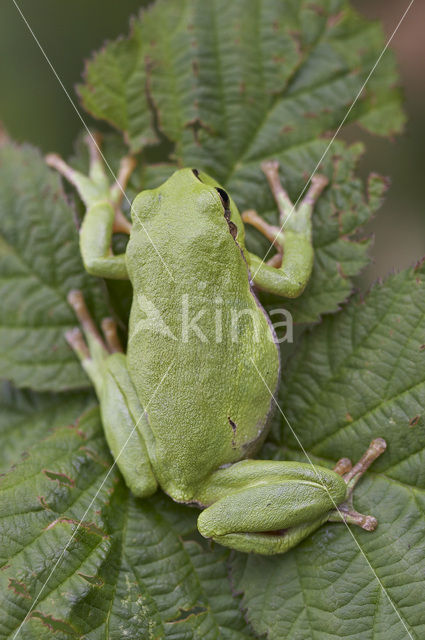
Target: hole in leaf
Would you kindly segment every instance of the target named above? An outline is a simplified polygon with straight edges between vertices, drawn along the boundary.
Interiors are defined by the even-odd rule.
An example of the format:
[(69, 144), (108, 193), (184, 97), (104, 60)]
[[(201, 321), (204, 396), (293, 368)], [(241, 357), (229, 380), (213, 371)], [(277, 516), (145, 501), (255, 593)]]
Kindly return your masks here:
[(180, 622), (185, 620), (193, 615), (197, 615), (205, 613), (208, 609), (204, 606), (200, 605), (196, 605), (188, 609), (179, 608), (179, 614), (174, 618), (168, 621), (171, 622)]

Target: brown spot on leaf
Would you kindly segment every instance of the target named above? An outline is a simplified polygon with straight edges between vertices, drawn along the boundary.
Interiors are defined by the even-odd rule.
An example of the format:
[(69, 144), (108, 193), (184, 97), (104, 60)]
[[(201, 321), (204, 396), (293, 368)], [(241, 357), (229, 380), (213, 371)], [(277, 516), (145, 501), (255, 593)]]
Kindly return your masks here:
[(30, 618), (37, 618), (41, 621), (43, 625), (47, 627), (54, 632), (59, 631), (73, 637), (77, 637), (77, 630), (72, 626), (68, 623), (61, 619), (55, 618), (51, 615), (46, 615), (38, 611), (33, 611)]
[(83, 446), (78, 449), (83, 452), (95, 462), (108, 469), (110, 468), (110, 461), (101, 459), (99, 455), (94, 451), (88, 447), (87, 446)]
[(412, 427), (417, 425), (419, 421), (421, 416), (419, 415), (415, 415), (409, 422), (409, 426), (411, 426)]
[(43, 472), (50, 480), (56, 481), (60, 484), (69, 486), (70, 487), (74, 487), (75, 485), (75, 481), (65, 474), (63, 473), (59, 473), (51, 471), (44, 469)]
[(78, 521), (74, 519), (61, 517), (62, 518), (58, 518), (50, 523), (45, 527), (45, 531), (53, 528), (57, 525), (66, 523), (72, 525), (87, 532), (87, 533), (102, 537), (102, 538), (107, 539), (108, 535), (98, 527), (95, 523), (91, 522)]
[(78, 572), (78, 575), (88, 582), (90, 584), (93, 586), (100, 588), (104, 586), (104, 581), (98, 576), (91, 576)]
[(207, 610), (206, 606), (200, 605), (195, 605), (187, 609), (180, 607), (178, 611), (178, 615), (176, 617), (169, 620), (166, 622), (173, 623), (179, 623), (185, 621), (189, 618), (193, 616), (197, 616), (205, 614)]
[[(200, 147), (199, 136), (200, 132), (202, 129), (206, 130), (210, 134), (214, 133), (212, 129), (201, 120), (201, 119), (197, 117), (185, 123), (185, 128), (193, 129), (192, 130), (195, 142)], [(198, 108), (198, 104), (195, 100), (194, 104), (196, 111)]]
[(19, 581), (13, 578), (9, 578), (8, 590), (9, 589), (10, 589), (17, 595), (23, 597), (27, 599), (31, 599), (31, 595), (28, 592), (27, 587), (24, 582)]
[(43, 509), (47, 510), (51, 510), (50, 506), (46, 503), (45, 498), (44, 496), (38, 496), (38, 499), (40, 503), (43, 508)]

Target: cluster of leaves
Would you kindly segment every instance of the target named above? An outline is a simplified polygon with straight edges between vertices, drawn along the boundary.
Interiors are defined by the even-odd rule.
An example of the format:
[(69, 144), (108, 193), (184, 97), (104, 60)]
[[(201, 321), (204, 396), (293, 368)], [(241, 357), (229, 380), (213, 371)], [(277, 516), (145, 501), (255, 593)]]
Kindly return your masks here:
[[(196, 532), (196, 511), (172, 502), (160, 492), (148, 500), (135, 500), (125, 486), (105, 444), (94, 395), (62, 334), (76, 323), (65, 297), (70, 288), (81, 288), (97, 320), (112, 310), (125, 320), (131, 298), (127, 284), (108, 285), (85, 275), (79, 255), (75, 222), (78, 211), (37, 151), (6, 142), (0, 149), (0, 375), (11, 381), (0, 388), (0, 458), (1, 570), (0, 638), (49, 638), (94, 638), (249, 639), (361, 638), (398, 640), (425, 635), (420, 584), (424, 574), (425, 442), (425, 294), (425, 267), (419, 264), (374, 287), (365, 298), (353, 297), (335, 314), (351, 293), (351, 280), (367, 262), (368, 241), (359, 232), (379, 204), (385, 187), (383, 179), (372, 175), (366, 189), (354, 172), (361, 148), (334, 143), (319, 168), (332, 180), (314, 215), (315, 264), (313, 277), (303, 297), (289, 307), (298, 322), (323, 320), (303, 333), (285, 370), (279, 397), (289, 422), (281, 421), (262, 455), (306, 461), (289, 424), (312, 459), (330, 467), (341, 456), (359, 457), (372, 437), (383, 436), (389, 449), (356, 491), (356, 507), (378, 517), (379, 529), (373, 534), (335, 524), (325, 526), (287, 555), (271, 558), (231, 553), (220, 547), (211, 548)], [(160, 0), (133, 22), (130, 37), (109, 44), (89, 62), (79, 91), (84, 108), (119, 129), (139, 161), (128, 195), (159, 183), (178, 166), (199, 166), (223, 182), (241, 208), (256, 208), (268, 221), (276, 221), (276, 210), (259, 166), (265, 158), (279, 158), (287, 190), (295, 200), (329, 144), (329, 132), (335, 130), (383, 47), (381, 28), (358, 17), (343, 0), (318, 0), (312, 4), (290, 0)], [(403, 123), (392, 56), (386, 54), (349, 118), (384, 136), (399, 130)], [(123, 148), (115, 133), (106, 144), (107, 157), (115, 168)], [(268, 248), (257, 233), (248, 232), (249, 248), (263, 254)], [(80, 151), (73, 162), (84, 166), (86, 159)]]

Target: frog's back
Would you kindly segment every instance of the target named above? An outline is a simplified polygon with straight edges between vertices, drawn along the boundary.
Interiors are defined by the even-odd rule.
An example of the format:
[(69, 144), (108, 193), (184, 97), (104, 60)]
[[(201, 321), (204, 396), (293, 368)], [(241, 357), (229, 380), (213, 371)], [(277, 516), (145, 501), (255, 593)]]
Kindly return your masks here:
[[(164, 490), (177, 500), (190, 501), (199, 481), (219, 466), (253, 454), (262, 441), (271, 404), (268, 388), (274, 392), (278, 382), (279, 357), (269, 320), (251, 291), (246, 263), (216, 189), (200, 182), (191, 170), (178, 171), (161, 188), (141, 194), (134, 203), (133, 229), (127, 251), (127, 264), (134, 291), (127, 353), (130, 374), (148, 417), (150, 432), (145, 434), (150, 457), (158, 480)], [(174, 195), (178, 183), (179, 195)]]

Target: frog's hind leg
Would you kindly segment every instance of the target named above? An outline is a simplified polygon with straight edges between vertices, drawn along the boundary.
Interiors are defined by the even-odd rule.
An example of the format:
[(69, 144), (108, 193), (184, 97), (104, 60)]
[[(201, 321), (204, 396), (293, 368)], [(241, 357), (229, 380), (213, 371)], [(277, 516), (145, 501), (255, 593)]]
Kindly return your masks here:
[(127, 156), (122, 159), (115, 183), (111, 185), (106, 173), (103, 159), (100, 149), (100, 137), (91, 134), (86, 137), (90, 157), (89, 172), (87, 176), (71, 167), (58, 154), (49, 154), (46, 158), (46, 163), (63, 175), (77, 190), (87, 209), (80, 231), (80, 245), (82, 257), (86, 270), (96, 276), (120, 279), (128, 278), (124, 255), (113, 255), (111, 248), (112, 235), (116, 232), (129, 234), (131, 230), (131, 224), (122, 212), (121, 206), (127, 183), (135, 166), (135, 160), (133, 156)]
[(202, 535), (230, 548), (245, 552), (254, 552), (268, 555), (286, 552), (323, 524), (334, 507), (345, 499), (346, 485), (339, 475), (327, 469), (299, 463), (264, 460), (245, 460), (215, 471), (204, 486), (198, 489), (201, 504), (209, 505), (198, 517), (198, 529)]
[(244, 222), (252, 225), (264, 235), (278, 251), (267, 263), (254, 254), (249, 254), (252, 276), (254, 283), (258, 288), (280, 295), (292, 298), (299, 296), (303, 291), (310, 277), (313, 265), (312, 228), (311, 220), (314, 204), (322, 191), (328, 183), (328, 179), (322, 175), (316, 175), (312, 178), (310, 187), (307, 193), (297, 207), (291, 202), (279, 179), (279, 163), (275, 161), (267, 161), (262, 164), (262, 169), (265, 174), (278, 207), (280, 227), (270, 225), (253, 210), (248, 210), (242, 213), (242, 218)]
[(90, 315), (81, 292), (74, 290), (68, 296), (69, 303), (73, 308), (83, 330), (76, 328), (66, 333), (66, 339), (79, 358), (84, 368), (94, 385), (99, 400), (104, 431), (111, 452), (124, 478), (127, 485), (136, 496), (143, 497), (153, 494), (157, 488), (157, 482), (151, 466), (143, 434), (147, 426), (147, 418), (138, 398), (127, 369), (126, 358), (122, 350), (117, 333), (115, 322), (110, 318), (105, 318), (102, 322), (103, 338)]
[(198, 517), (198, 529), (202, 535), (223, 545), (240, 551), (267, 554), (283, 553), (296, 545), (327, 521), (342, 522), (359, 526), (364, 530), (373, 531), (377, 525), (376, 518), (356, 512), (352, 505), (352, 494), (355, 485), (372, 463), (385, 449), (385, 441), (379, 438), (372, 442), (361, 460), (353, 467), (348, 459), (344, 458), (339, 461), (333, 471), (327, 469), (306, 464), (265, 460), (245, 460), (215, 471), (198, 489), (198, 501), (207, 506)]
[[(119, 208), (125, 195), (125, 189), (136, 164), (134, 156), (130, 155), (124, 156), (121, 160), (117, 176), (111, 175), (114, 181), (111, 186), (105, 167), (105, 162), (101, 150), (101, 135), (94, 133), (89, 133), (84, 139), (89, 152), (89, 171), (86, 175), (70, 166), (57, 154), (53, 153), (46, 155), (46, 163), (57, 171), (69, 182), (75, 187), (87, 208), (100, 201), (105, 200), (111, 203), (119, 216), (120, 212)], [(123, 216), (122, 228), (113, 230), (129, 233), (131, 226), (127, 219)], [(117, 220), (117, 227), (120, 227), (120, 220)]]

